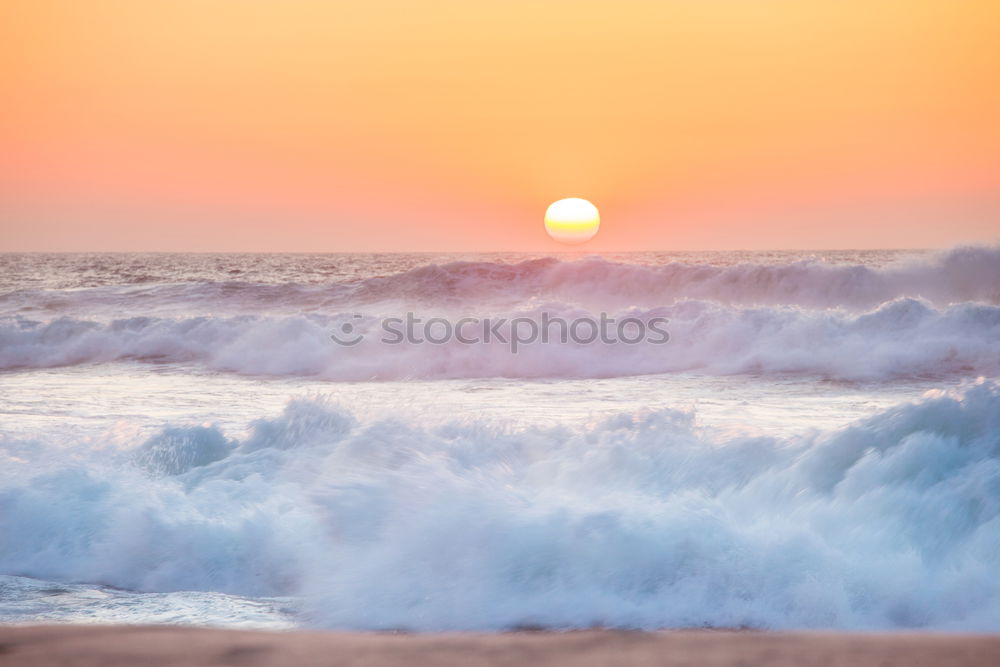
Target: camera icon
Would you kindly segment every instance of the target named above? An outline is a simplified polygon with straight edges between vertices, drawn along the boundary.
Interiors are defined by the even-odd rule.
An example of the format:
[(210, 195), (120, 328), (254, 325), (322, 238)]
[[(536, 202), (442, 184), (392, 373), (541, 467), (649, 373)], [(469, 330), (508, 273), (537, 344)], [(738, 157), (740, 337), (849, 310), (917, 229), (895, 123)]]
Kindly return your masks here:
[[(345, 321), (339, 325), (339, 335), (336, 333), (331, 334), (330, 338), (339, 345), (351, 347), (359, 343), (365, 338), (363, 334), (355, 332), (355, 324), (350, 321)], [(358, 320), (362, 320), (362, 314), (353, 314), (351, 319)]]

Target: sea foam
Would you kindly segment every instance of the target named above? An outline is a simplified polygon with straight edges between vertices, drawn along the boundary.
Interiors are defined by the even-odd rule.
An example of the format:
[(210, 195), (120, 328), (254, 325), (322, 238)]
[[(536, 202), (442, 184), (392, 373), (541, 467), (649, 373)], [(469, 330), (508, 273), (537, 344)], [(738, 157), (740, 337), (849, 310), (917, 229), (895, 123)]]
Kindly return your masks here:
[[(613, 313), (618, 320), (629, 317), (645, 322), (666, 317), (670, 340), (664, 343), (653, 337), (637, 344), (561, 341), (556, 326), (549, 341), (522, 345), (514, 354), (508, 340), (466, 344), (454, 338), (442, 344), (409, 342), (393, 345), (380, 317), (351, 314), (174, 318), (138, 317), (101, 322), (63, 317), (49, 322), (15, 318), (0, 323), (0, 369), (28, 369), (109, 362), (180, 363), (247, 375), (296, 376), (335, 380), (381, 380), (497, 377), (520, 378), (570, 378), (609, 377), (691, 371), (708, 374), (752, 374), (874, 381), (916, 377), (974, 377), (1000, 374), (1000, 306), (966, 303), (939, 308), (921, 300), (906, 298), (885, 303), (872, 311), (808, 310), (797, 307), (736, 307), (694, 300), (650, 309), (633, 308)], [(484, 318), (526, 317), (538, 323), (548, 317), (599, 320), (598, 314), (568, 305), (555, 303), (518, 311), (480, 314)], [(330, 338), (347, 323), (364, 339), (354, 346), (339, 345)], [(438, 314), (457, 322), (456, 316), (431, 311), (419, 313), (424, 321)]]
[(743, 627), (1000, 630), (1000, 386), (982, 380), (950, 393), (936, 392), (833, 431), (803, 433), (794, 437), (728, 437), (699, 426), (695, 415), (666, 409), (642, 415), (622, 414), (590, 426), (514, 429), (469, 418), (433, 428), (402, 420), (364, 419), (318, 398), (291, 401), (282, 415), (259, 418), (244, 434), (223, 433), (217, 426), (173, 424), (145, 441), (124, 445), (4, 439), (0, 445), (0, 571), (50, 580), (96, 582), (139, 591), (211, 591), (254, 596), (294, 595), (302, 600), (306, 623), (322, 627), (365, 629), (466, 630), (535, 626), (567, 628), (601, 625), (621, 627), (739, 626)]

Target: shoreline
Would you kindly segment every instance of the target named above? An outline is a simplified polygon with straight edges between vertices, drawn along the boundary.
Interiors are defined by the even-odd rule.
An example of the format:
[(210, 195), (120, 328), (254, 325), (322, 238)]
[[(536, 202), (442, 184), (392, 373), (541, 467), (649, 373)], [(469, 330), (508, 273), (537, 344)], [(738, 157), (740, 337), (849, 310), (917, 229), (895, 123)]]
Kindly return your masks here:
[(0, 665), (36, 666), (60, 665), (86, 667), (212, 665), (265, 666), (303, 665), (428, 666), (559, 665), (593, 667), (608, 665), (720, 667), (758, 665), (784, 667), (811, 665), (864, 667), (983, 666), (1000, 664), (1000, 634), (785, 632), (725, 630), (669, 630), (650, 632), (612, 630), (536, 631), (497, 633), (400, 634), (322, 631), (283, 631), (229, 630), (174, 626), (33, 625), (0, 627)]

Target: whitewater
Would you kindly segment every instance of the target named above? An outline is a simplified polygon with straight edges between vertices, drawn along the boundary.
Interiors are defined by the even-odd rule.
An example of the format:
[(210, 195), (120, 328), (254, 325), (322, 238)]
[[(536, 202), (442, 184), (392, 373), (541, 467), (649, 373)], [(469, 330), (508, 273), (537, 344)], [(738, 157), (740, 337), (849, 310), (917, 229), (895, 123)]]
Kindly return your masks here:
[[(608, 627), (643, 628), (702, 627), (1000, 630), (1000, 246), (972, 246), (939, 251), (744, 252), (537, 256), (520, 254), (426, 255), (2, 254), (0, 273), (0, 622), (171, 623), (239, 627), (433, 631)], [(514, 352), (499, 342), (385, 345), (377, 336), (382, 321), (408, 312), (452, 322), (462, 318), (663, 318), (671, 336), (667, 343), (533, 342)], [(331, 338), (347, 325), (359, 344), (341, 345)]]

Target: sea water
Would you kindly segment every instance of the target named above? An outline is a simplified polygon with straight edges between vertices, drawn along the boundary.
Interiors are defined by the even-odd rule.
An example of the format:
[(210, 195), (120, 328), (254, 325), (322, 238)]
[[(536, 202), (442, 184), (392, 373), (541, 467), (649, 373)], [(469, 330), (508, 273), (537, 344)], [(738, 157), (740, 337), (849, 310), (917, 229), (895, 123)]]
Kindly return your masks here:
[[(494, 630), (521, 627), (713, 627), (1000, 630), (1000, 247), (968, 247), (936, 252), (879, 251), (582, 255), (0, 254), (0, 622), (149, 622), (241, 627), (439, 630)], [(408, 313), (425, 321), (626, 318), (667, 321), (668, 342), (531, 341), (516, 351), (500, 341), (384, 342), (384, 322)], [(331, 338), (348, 329), (359, 341), (346, 346)]]

